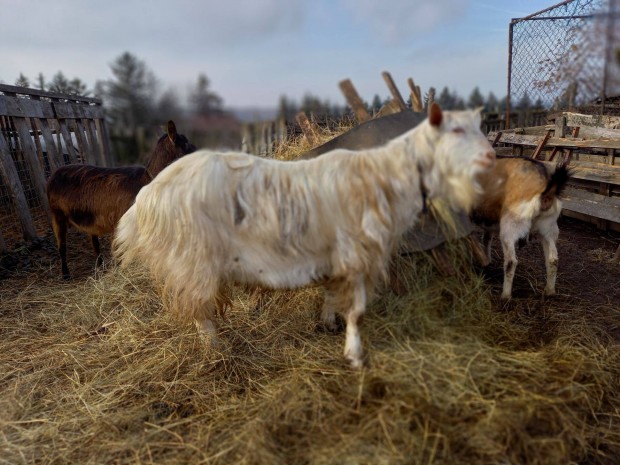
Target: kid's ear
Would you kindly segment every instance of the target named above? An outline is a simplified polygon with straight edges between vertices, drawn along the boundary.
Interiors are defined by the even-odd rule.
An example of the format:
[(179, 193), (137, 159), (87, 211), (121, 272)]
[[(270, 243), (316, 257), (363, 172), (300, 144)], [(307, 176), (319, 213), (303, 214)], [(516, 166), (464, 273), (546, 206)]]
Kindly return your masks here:
[(429, 123), (433, 126), (437, 127), (441, 125), (443, 114), (442, 116), (442, 111), (439, 105), (435, 102), (433, 102), (429, 110)]

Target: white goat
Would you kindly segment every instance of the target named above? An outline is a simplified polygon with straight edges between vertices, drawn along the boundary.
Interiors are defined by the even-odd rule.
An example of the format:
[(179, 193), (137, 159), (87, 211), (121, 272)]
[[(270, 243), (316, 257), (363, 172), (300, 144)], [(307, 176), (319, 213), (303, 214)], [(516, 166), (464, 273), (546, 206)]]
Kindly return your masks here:
[(502, 299), (511, 299), (513, 281), (518, 261), (516, 255), (515, 246), (518, 240), (526, 238), (532, 232), (539, 232), (545, 257), (547, 277), (544, 295), (554, 295), (558, 263), (558, 255), (556, 245), (559, 234), (557, 221), (562, 209), (562, 204), (558, 196), (570, 177), (570, 172), (564, 165), (556, 168), (528, 158), (508, 157), (497, 157), (497, 162), (493, 168), (479, 175), (478, 179), (483, 190), (479, 205), (475, 206), (471, 218), (485, 229), (484, 240), (488, 258), (491, 259), (491, 240), (498, 229), (504, 257), (504, 275)]
[(326, 295), (321, 319), (332, 327), (338, 310), (346, 320), (346, 340), (344, 354), (353, 367), (361, 367), (363, 353), (357, 322), (379, 281), (385, 277), (387, 262), (402, 233), (414, 224), (428, 197), (444, 196), (455, 206), (469, 209), (475, 201), (478, 188), (474, 177), (494, 163), (495, 153), (481, 132), (479, 112), (442, 112), (438, 105), (433, 105), (428, 119), (412, 130), (382, 147), (358, 152), (338, 149), (311, 160), (286, 162), (237, 153), (196, 152), (179, 160), (160, 173), (154, 181), (140, 191), (134, 204), (120, 220), (114, 242), (115, 253), (124, 264), (136, 260), (145, 264), (173, 298), (173, 305), (182, 316), (193, 318), (199, 330), (211, 337), (216, 336), (212, 319), (220, 302), (220, 288), (227, 281), (256, 284), (272, 288), (295, 288), (319, 281), (326, 281)]

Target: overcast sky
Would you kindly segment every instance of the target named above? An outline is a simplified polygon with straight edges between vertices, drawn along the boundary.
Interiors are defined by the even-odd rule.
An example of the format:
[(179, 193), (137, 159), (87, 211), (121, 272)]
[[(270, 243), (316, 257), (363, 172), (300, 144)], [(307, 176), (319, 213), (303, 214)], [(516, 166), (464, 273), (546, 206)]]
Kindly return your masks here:
[(111, 78), (110, 64), (126, 50), (140, 58), (159, 79), (163, 90), (173, 87), (184, 96), (201, 72), (208, 76), (213, 90), (223, 98), (226, 107), (258, 106), (275, 107), (281, 94), (300, 101), (304, 93), (311, 93), (334, 103), (345, 104), (337, 85), (340, 80), (350, 77), (364, 99), (371, 100), (376, 93), (385, 98), (389, 93), (381, 77), (382, 70), (390, 71), (402, 93), (408, 94), (406, 79), (412, 76), (425, 92), (431, 85), (440, 90), (446, 85), (466, 98), (476, 85), (486, 95), (490, 91), (502, 98), (506, 93), (508, 25), (511, 18), (524, 16), (556, 4), (558, 0), (206, 0), (199, 1), (123, 0), (90, 1), (85, 0), (0, 0), (2, 32), (0, 51), (0, 82), (13, 85), (20, 72), (32, 80), (42, 71), (48, 81), (60, 70), (69, 78), (79, 77), (92, 88), (96, 81)]

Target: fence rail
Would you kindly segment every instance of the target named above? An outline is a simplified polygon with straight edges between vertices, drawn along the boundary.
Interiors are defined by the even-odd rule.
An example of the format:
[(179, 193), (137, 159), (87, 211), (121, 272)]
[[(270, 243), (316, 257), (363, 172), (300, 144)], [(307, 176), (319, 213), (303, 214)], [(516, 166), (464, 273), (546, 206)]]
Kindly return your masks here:
[(49, 219), (50, 215), (45, 188), (46, 181), (52, 171), (60, 166), (71, 163), (86, 163), (103, 166), (112, 166), (113, 162), (108, 134), (101, 100), (94, 98), (68, 95), (6, 85), (0, 85), (0, 252), (14, 246), (22, 239), (31, 240), (49, 231)]

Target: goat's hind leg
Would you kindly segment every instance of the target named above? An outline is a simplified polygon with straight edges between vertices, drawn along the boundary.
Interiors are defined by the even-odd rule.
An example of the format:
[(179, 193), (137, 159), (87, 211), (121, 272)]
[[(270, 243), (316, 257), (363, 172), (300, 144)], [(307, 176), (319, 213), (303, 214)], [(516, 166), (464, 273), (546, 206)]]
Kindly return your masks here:
[(512, 222), (507, 221), (502, 223), (500, 229), (500, 238), (504, 259), (504, 273), (503, 288), (501, 298), (506, 300), (511, 299), (513, 282), (518, 261), (516, 255), (515, 245), (521, 235), (519, 225)]
[(550, 296), (556, 294), (555, 286), (559, 259), (556, 245), (559, 234), (559, 229), (557, 225), (557, 219), (553, 219), (552, 221), (545, 221), (538, 225), (538, 229), (540, 233), (542, 246), (545, 258), (546, 274), (546, 285), (544, 291), (544, 295)]
[(70, 273), (67, 264), (66, 235), (67, 237), (67, 220), (61, 212), (52, 211), (52, 226), (56, 241), (56, 245), (61, 259), (62, 276), (65, 281), (71, 279)]

